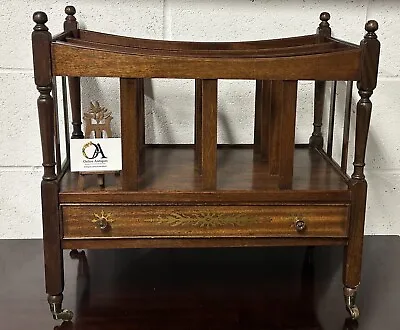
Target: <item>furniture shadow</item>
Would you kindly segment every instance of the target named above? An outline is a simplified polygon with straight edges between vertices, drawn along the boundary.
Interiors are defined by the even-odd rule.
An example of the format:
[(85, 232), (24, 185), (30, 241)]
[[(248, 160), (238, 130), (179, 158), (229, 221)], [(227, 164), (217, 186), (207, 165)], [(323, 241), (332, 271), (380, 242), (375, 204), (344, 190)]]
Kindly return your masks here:
[[(356, 329), (357, 324), (347, 320), (341, 290), (340, 274), (343, 248), (337, 247), (308, 248), (298, 247), (270, 247), (265, 248), (185, 249), (148, 249), (92, 250), (85, 254), (79, 254), (77, 285), (77, 301), (74, 322), (65, 323), (54, 329), (161, 329), (346, 329)], [(338, 296), (342, 300), (333, 307), (329, 302), (336, 301)], [(326, 304), (330, 305), (328, 312), (320, 309)], [(336, 298), (332, 299), (331, 287), (334, 287)]]

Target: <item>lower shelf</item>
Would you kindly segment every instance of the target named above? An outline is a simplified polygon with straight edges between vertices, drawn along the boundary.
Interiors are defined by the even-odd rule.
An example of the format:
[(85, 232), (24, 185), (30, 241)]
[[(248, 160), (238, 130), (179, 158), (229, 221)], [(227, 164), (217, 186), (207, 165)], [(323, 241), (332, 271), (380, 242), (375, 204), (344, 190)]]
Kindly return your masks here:
[(96, 186), (96, 175), (81, 176), (75, 173), (66, 173), (61, 182), (60, 196), (64, 248), (157, 247), (184, 247), (238, 246), (346, 244), (348, 236), (350, 197), (347, 181), (323, 155), (316, 150), (302, 147), (295, 149), (293, 186), (292, 190), (279, 190), (277, 177), (269, 175), (268, 164), (257, 159), (251, 148), (237, 147), (222, 147), (218, 151), (217, 191), (201, 191), (201, 177), (196, 170), (193, 147), (147, 147), (145, 161), (138, 191), (122, 191), (119, 175), (106, 175), (104, 189)]
[(257, 159), (253, 154), (253, 149), (244, 147), (218, 147), (217, 189), (213, 191), (203, 191), (201, 177), (195, 169), (194, 151), (192, 146), (182, 147), (164, 146), (146, 148), (146, 155), (142, 173), (139, 179), (139, 191), (124, 191), (121, 186), (121, 177), (111, 174), (105, 175), (105, 188), (100, 188), (97, 184), (96, 175), (90, 175), (82, 176), (77, 173), (67, 172), (61, 180), (59, 197), (61, 203), (91, 202), (114, 203), (191, 203), (237, 203), (282, 201), (286, 202), (313, 201), (320, 202), (325, 201), (342, 203), (350, 201), (350, 194), (346, 180), (318, 151), (303, 146), (295, 149), (293, 183), (291, 190), (280, 190), (278, 186), (278, 177), (269, 175), (268, 164)]

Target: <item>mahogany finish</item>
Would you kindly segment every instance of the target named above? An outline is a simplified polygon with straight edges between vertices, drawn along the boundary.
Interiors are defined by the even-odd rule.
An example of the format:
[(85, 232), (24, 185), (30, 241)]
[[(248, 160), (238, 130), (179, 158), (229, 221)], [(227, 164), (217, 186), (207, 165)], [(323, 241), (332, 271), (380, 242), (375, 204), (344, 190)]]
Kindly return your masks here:
[[(140, 161), (139, 158), (141, 154), (140, 151), (140, 146), (141, 134), (139, 134), (140, 121), (141, 115), (139, 114), (140, 110), (139, 104), (140, 102), (138, 97), (139, 93), (139, 79), (122, 79), (121, 77), (120, 82), (121, 128), (122, 150), (122, 165), (123, 169), (122, 174), (122, 186), (124, 190), (137, 190), (138, 186)], [(131, 134), (133, 130), (135, 134)]]
[[(348, 205), (332, 206), (321, 205), (317, 206), (263, 206), (213, 206), (206, 209), (202, 206), (156, 206), (152, 207), (131, 205), (101, 205), (101, 210), (105, 213), (110, 224), (103, 230), (93, 223), (93, 215), (98, 213), (99, 205), (90, 205), (83, 208), (79, 205), (62, 206), (64, 239), (99, 238), (149, 238), (155, 237), (166, 238), (233, 238), (250, 237), (254, 238), (277, 237), (343, 237), (347, 237), (348, 219)], [(298, 226), (299, 221), (304, 221), (304, 228)]]
[(197, 141), (201, 141), (198, 151), (200, 151), (197, 157), (199, 160), (199, 169), (201, 174), (202, 188), (205, 190), (216, 190), (217, 170), (217, 80), (206, 79), (201, 81), (201, 97), (200, 123), (198, 128), (199, 132)]
[[(91, 248), (101, 249), (139, 247), (215, 247), (289, 245), (345, 245), (343, 279), (346, 306), (355, 320), (360, 314), (355, 304), (355, 293), (360, 280), (367, 186), (364, 175), (366, 145), (372, 105), (370, 98), (376, 86), (380, 45), (375, 33), (378, 27), (374, 20), (366, 24), (367, 33), (359, 46), (331, 37), (328, 13), (322, 13), (316, 35), (272, 40), (218, 43), (202, 43), (150, 40), (115, 36), (78, 29), (74, 7), (67, 6), (64, 32), (52, 39), (45, 24), (48, 18), (41, 11), (34, 14), (35, 27), (32, 36), (35, 80), (39, 93), (38, 106), (42, 144), (44, 173), (42, 187), (46, 288), (51, 311), (55, 319), (69, 319), (72, 313), (62, 309), (63, 275), (62, 249)], [(63, 76), (64, 102), (67, 94), (64, 76), (68, 76), (73, 129), (72, 138), (82, 138), (80, 76), (118, 77), (120, 81), (122, 156), (122, 175), (104, 174), (104, 184), (99, 186), (94, 175), (83, 176), (69, 171), (69, 158), (62, 167), (54, 151), (59, 138), (55, 123), (57, 117), (52, 96), (53, 77)], [(194, 128), (194, 145), (145, 145), (144, 78), (186, 78), (195, 80)], [(256, 86), (254, 134), (254, 145), (217, 145), (218, 79), (252, 79)], [(332, 91), (329, 132), (325, 150), (322, 133), (325, 85), (328, 79), (336, 86), (338, 80), (349, 81), (345, 113), (341, 166), (332, 157), (333, 135), (336, 90)], [(313, 131), (308, 145), (295, 145), (296, 102), (298, 79), (315, 80)], [(346, 174), (351, 107), (351, 82), (356, 80), (361, 98), (357, 105), (354, 171), (351, 177)]]

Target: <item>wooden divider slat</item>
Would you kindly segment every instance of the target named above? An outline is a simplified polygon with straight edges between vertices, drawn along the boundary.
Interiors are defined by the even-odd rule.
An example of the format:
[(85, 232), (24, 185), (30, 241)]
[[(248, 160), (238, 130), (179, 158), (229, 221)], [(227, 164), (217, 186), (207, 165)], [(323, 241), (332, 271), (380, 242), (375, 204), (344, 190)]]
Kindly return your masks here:
[(295, 130), (296, 114), (297, 92), (297, 81), (284, 81), (282, 84), (282, 108), (280, 109), (281, 115), (281, 131), (280, 140), (278, 144), (280, 151), (279, 155), (280, 159), (279, 176), (279, 185), (280, 189), (288, 189), (292, 188), (293, 174), (294, 150), (295, 146)]
[(201, 100), (202, 106), (201, 117), (202, 115), (201, 124), (201, 135), (202, 139), (201, 150), (201, 168), (203, 187), (204, 190), (215, 190), (216, 188), (217, 153), (217, 79), (207, 79), (201, 82), (202, 87)]
[(139, 171), (142, 172), (144, 168), (145, 154), (144, 156), (145, 150), (145, 118), (144, 95), (144, 79), (139, 77), (138, 82), (137, 94), (138, 102), (138, 136), (139, 142), (138, 140), (139, 146)]
[(201, 173), (202, 145), (202, 79), (196, 79), (195, 82), (195, 132), (194, 136), (195, 152), (195, 158), (197, 170)]
[(126, 78), (120, 78), (120, 94), (121, 116), (122, 157), (122, 188), (125, 190), (138, 190), (139, 168), (140, 163), (139, 160), (140, 151), (139, 122), (140, 118), (139, 109), (138, 91), (140, 83), (138, 79)]
[(272, 81), (271, 86), (271, 108), (269, 126), (269, 149), (269, 170), (271, 175), (278, 175), (280, 166), (280, 151), (279, 144), (280, 146), (281, 126), (281, 117), (282, 113), (281, 110), (283, 106), (284, 99), (283, 92), (283, 81)]

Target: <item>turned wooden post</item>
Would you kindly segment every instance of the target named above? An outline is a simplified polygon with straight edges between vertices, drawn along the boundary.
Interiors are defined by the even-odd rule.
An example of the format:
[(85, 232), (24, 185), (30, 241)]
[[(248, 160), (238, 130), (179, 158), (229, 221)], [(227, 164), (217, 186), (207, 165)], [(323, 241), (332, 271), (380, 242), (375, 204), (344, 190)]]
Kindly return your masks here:
[[(71, 136), (72, 139), (80, 139), (85, 138), (81, 128), (82, 124), (81, 119), (81, 90), (80, 77), (68, 77), (72, 117), (72, 122), (73, 130)], [(65, 9), (66, 16), (64, 24), (64, 31), (70, 31), (74, 37), (78, 37), (78, 24), (75, 17), (76, 9), (72, 6), (67, 6)]]
[[(314, 102), (314, 112), (313, 131), (311, 136), (309, 142), (310, 147), (321, 149), (323, 148), (322, 123), (324, 103), (326, 85), (325, 81), (315, 81)], [(323, 38), (331, 36), (331, 29), (328, 21), (330, 18), (330, 14), (326, 12), (320, 13), (320, 18), (321, 22), (317, 30), (318, 40), (319, 42), (323, 42)]]
[(35, 83), (39, 92), (39, 96), (37, 102), (39, 118), (44, 172), (41, 186), (42, 202), (43, 236), (45, 267), (46, 291), (49, 296), (49, 303), (61, 303), (62, 297), (62, 292), (64, 287), (63, 262), (59, 221), (58, 198), (58, 186), (55, 168), (54, 127), (55, 121), (54, 103), (51, 94), (53, 86), (52, 81), (51, 48), (51, 36), (45, 24), (48, 20), (46, 14), (42, 12), (37, 12), (33, 14), (33, 19), (36, 24), (32, 36), (33, 59)]
[(379, 27), (377, 21), (368, 21), (365, 27), (367, 33), (361, 43), (361, 78), (357, 85), (359, 91), (360, 99), (357, 104), (356, 123), (356, 133), (354, 165), (354, 171), (352, 175), (350, 184), (352, 193), (352, 199), (351, 218), (349, 232), (349, 243), (346, 248), (346, 255), (343, 275), (345, 288), (356, 289), (360, 281), (362, 254), (367, 188), (364, 172), (366, 147), (369, 128), (372, 105), (370, 98), (377, 83), (378, 68), (380, 48), (380, 44), (375, 33)]

